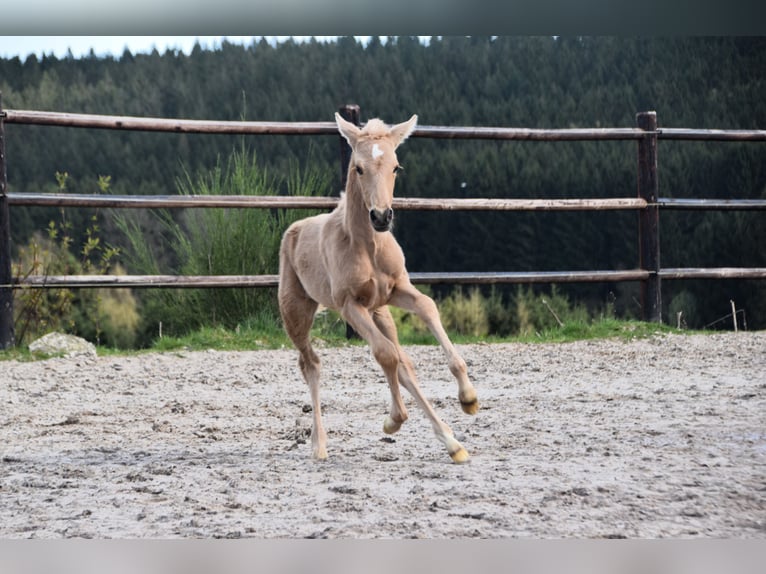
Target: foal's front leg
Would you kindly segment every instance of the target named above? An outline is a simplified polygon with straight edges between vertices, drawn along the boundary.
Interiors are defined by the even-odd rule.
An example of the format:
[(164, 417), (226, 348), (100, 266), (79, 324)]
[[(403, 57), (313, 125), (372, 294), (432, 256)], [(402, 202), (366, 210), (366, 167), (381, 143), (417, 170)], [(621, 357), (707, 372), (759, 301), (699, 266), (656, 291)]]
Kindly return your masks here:
[(408, 390), (431, 423), (434, 432), (439, 440), (446, 448), (452, 459), (457, 463), (468, 462), (469, 456), (465, 448), (457, 441), (451, 428), (439, 418), (432, 406), (423, 393), (419, 386), (411, 360), (405, 351), (399, 344), (395, 323), (388, 307), (384, 306), (375, 311), (373, 315), (373, 320), (382, 333), (397, 347), (400, 361), (399, 368), (399, 377), (401, 384)]
[(369, 345), (376, 360), (382, 367), (391, 393), (392, 401), (390, 414), (384, 422), (384, 432), (391, 434), (399, 430), (402, 423), (409, 417), (400, 392), (398, 373), (400, 362), (398, 350), (395, 344), (382, 333), (376, 325), (369, 311), (363, 306), (353, 301), (348, 301), (341, 310), (342, 317)]
[(459, 389), (458, 397), (464, 412), (472, 415), (478, 412), (479, 405), (475, 388), (468, 378), (466, 364), (453, 345), (442, 325), (437, 307), (433, 300), (416, 289), (407, 278), (396, 286), (389, 301), (390, 304), (416, 314), (423, 321), (440, 344), (447, 356), (449, 369), (457, 381)]

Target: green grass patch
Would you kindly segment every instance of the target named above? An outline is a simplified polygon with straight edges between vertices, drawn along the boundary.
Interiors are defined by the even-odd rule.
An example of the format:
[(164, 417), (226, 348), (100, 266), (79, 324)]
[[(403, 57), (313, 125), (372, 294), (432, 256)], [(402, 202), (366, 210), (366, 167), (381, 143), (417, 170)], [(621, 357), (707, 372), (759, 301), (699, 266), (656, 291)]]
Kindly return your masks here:
[[(450, 334), (452, 341), (457, 344), (494, 343), (563, 343), (581, 340), (606, 339), (614, 338), (624, 340), (640, 339), (668, 333), (695, 333), (691, 331), (675, 329), (666, 325), (636, 321), (627, 321), (612, 319), (602, 319), (593, 322), (575, 321), (565, 323), (563, 327), (550, 328), (531, 334), (508, 336), (476, 336), (465, 334)], [(164, 337), (155, 341), (150, 350), (157, 351), (188, 350), (202, 350), (211, 349), (237, 351), (264, 349), (292, 348), (292, 344), (282, 329), (281, 325), (268, 322), (250, 321), (233, 330), (222, 327), (205, 327), (183, 337)], [(312, 341), (317, 346), (366, 345), (365, 341), (358, 339), (347, 339), (345, 324), (335, 312), (328, 310), (318, 313), (312, 332)], [(431, 333), (404, 328), (399, 330), (401, 345), (438, 345)]]
[[(582, 340), (615, 338), (625, 340), (639, 339), (667, 333), (692, 333), (653, 323), (604, 319), (593, 323), (579, 322), (565, 323), (563, 327), (550, 328), (538, 333), (503, 337), (497, 336), (450, 335), (453, 342), (459, 344), (490, 343), (563, 343)], [(158, 351), (215, 349), (237, 351), (263, 349), (291, 348), (292, 344), (279, 325), (249, 322), (233, 330), (222, 327), (205, 327), (183, 337), (166, 337), (156, 340), (150, 350)], [(312, 331), (312, 341), (317, 346), (366, 345), (365, 341), (358, 339), (346, 339), (346, 326), (335, 312), (326, 311), (318, 315)], [(435, 338), (428, 332), (400, 330), (400, 342), (404, 345), (437, 345)]]
[(562, 326), (547, 328), (542, 331), (519, 336), (512, 337), (508, 340), (520, 342), (562, 343), (580, 340), (603, 339), (615, 338), (624, 340), (641, 339), (661, 334), (674, 333), (692, 333), (688, 331), (681, 331), (663, 324), (652, 323), (637, 321), (606, 318), (590, 322), (578, 320), (567, 322)]
[[(292, 344), (282, 328), (281, 323), (265, 314), (261, 317), (252, 318), (232, 329), (223, 326), (203, 327), (184, 336), (171, 336), (157, 337), (149, 348), (138, 351), (128, 351), (99, 346), (98, 356), (123, 355), (147, 352), (193, 351), (213, 349), (223, 351), (244, 351), (264, 349), (292, 348)], [(455, 344), (530, 343), (564, 343), (582, 340), (609, 339), (633, 340), (671, 333), (686, 334), (705, 333), (701, 331), (680, 330), (661, 324), (605, 318), (593, 321), (569, 321), (560, 326), (545, 329), (539, 332), (510, 336), (479, 336), (449, 333), (452, 340)], [(362, 339), (346, 339), (346, 326), (337, 313), (326, 309), (317, 315), (311, 335), (315, 346), (336, 347), (350, 345), (367, 345)], [(437, 345), (437, 341), (430, 333), (410, 328), (399, 328), (400, 342), (404, 345)], [(39, 358), (24, 348), (18, 347), (0, 352), (0, 360), (32, 361)]]

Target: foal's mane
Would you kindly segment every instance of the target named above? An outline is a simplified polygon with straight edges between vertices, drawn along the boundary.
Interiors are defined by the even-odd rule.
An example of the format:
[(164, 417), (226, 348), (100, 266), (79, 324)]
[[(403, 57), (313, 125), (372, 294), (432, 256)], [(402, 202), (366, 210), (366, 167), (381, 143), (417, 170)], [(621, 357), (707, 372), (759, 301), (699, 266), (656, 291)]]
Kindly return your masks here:
[(388, 134), (390, 128), (384, 122), (377, 118), (373, 118), (367, 122), (362, 130), (362, 133), (368, 136), (376, 138), (378, 137), (382, 137)]

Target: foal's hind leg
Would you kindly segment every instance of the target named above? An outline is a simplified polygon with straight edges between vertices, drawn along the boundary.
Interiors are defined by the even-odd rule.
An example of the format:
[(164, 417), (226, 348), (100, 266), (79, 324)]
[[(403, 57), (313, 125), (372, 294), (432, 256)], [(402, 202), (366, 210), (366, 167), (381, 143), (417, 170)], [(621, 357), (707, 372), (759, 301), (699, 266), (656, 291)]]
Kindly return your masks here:
[[(451, 428), (439, 418), (432, 406), (420, 389), (411, 359), (399, 344), (395, 324), (388, 307), (380, 307), (373, 315), (374, 322), (383, 334), (396, 346), (399, 356), (398, 378), (401, 383), (413, 397), (428, 418), (437, 437), (447, 450), (453, 460), (457, 463), (466, 462), (469, 458), (468, 452), (455, 438)], [(387, 427), (391, 421), (391, 417), (387, 417), (384, 427), (385, 432), (393, 432), (399, 428), (400, 424), (393, 431), (389, 431)]]
[(322, 423), (319, 394), (320, 382), (320, 361), (310, 344), (310, 331), (318, 304), (305, 295), (301, 286), (297, 282), (297, 278), (293, 277), (294, 281), (284, 273), (280, 279), (279, 296), (279, 306), (285, 330), (299, 352), (299, 366), (304, 379), (309, 387), (312, 402), (313, 420), (311, 437), (313, 457), (318, 460), (323, 460), (327, 458), (326, 442), (327, 436)]
[(441, 345), (448, 358), (449, 369), (457, 381), (459, 392), (458, 396), (463, 412), (473, 415), (477, 413), (479, 406), (476, 391), (468, 377), (466, 364), (453, 345), (442, 325), (438, 310), (433, 300), (416, 289), (408, 282), (397, 286), (393, 293), (389, 303), (395, 306), (414, 313), (423, 321)]

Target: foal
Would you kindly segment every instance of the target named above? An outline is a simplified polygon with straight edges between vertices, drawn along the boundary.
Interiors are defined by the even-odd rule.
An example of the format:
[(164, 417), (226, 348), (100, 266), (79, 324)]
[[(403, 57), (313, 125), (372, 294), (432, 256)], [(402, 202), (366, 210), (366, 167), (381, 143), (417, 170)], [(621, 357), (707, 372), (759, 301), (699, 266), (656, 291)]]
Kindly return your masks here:
[(335, 118), (340, 132), (352, 149), (346, 188), (339, 204), (332, 212), (303, 219), (290, 226), (283, 237), (280, 250), (279, 307), (286, 331), (300, 353), (299, 366), (309, 387), (313, 406), (312, 451), (315, 459), (327, 459), (326, 434), (322, 422), (319, 397), (320, 377), (320, 362), (310, 343), (310, 331), (318, 305), (339, 311), (342, 317), (370, 345), (373, 355), (384, 371), (392, 399), (390, 413), (384, 420), (383, 431), (389, 434), (396, 432), (408, 417), (400, 392), (399, 383), (406, 388), (429, 419), (436, 435), (456, 463), (466, 462), (470, 456), (455, 438), (449, 426), (442, 422), (419, 388), (411, 360), (399, 344), (395, 324), (387, 304), (391, 304), (414, 313), (423, 320), (446, 353), (450, 370), (457, 380), (462, 410), (471, 415), (479, 410), (476, 392), (467, 375), (465, 362), (456, 351), (442, 326), (437, 308), (432, 299), (415, 289), (409, 279), (402, 250), (390, 232), (393, 221), (393, 191), (397, 173), (402, 169), (394, 151), (414, 130), (418, 118), (415, 114), (406, 122), (390, 127), (377, 119), (372, 119), (361, 129), (335, 114)]

